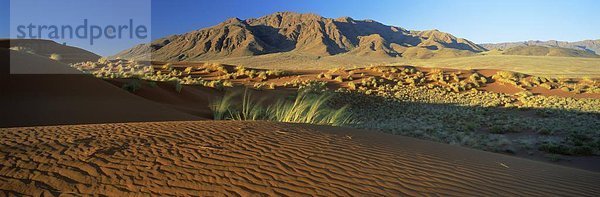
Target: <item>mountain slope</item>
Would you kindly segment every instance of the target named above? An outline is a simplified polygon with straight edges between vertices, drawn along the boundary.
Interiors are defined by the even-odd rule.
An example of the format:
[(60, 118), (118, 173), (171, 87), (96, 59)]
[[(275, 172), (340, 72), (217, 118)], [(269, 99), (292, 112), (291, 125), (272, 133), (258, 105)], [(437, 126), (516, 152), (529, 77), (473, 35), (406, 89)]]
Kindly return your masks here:
[(472, 53), (486, 51), (483, 47), (464, 39), (437, 30), (421, 31), (409, 31), (399, 27), (389, 26), (370, 20), (355, 20), (349, 17), (344, 17), (335, 19), (322, 17), (314, 14), (304, 14), (289, 12), (278, 12), (273, 14), (253, 19), (242, 20), (235, 18), (229, 19), (217, 25), (179, 35), (174, 35), (156, 40), (149, 44), (139, 45), (121, 52), (112, 57), (130, 59), (148, 59), (147, 55), (151, 53), (152, 60), (175, 61), (205, 60), (236, 57), (251, 56), (284, 52), (308, 54), (319, 56), (329, 56), (348, 53), (363, 56), (392, 57), (403, 56), (404, 51), (413, 47), (415, 51), (427, 50), (429, 55), (422, 57), (435, 57), (438, 50), (450, 49), (458, 52), (443, 54), (467, 55)]
[(485, 48), (485, 49), (490, 50), (496, 49), (505, 50), (513, 47), (522, 46), (531, 46), (533, 45), (538, 46), (559, 47), (579, 50), (590, 51), (600, 55), (600, 39), (595, 40), (587, 40), (575, 42), (568, 42), (551, 40), (549, 41), (536, 41), (514, 42), (501, 43), (491, 44), (492, 43), (484, 44), (479, 45)]

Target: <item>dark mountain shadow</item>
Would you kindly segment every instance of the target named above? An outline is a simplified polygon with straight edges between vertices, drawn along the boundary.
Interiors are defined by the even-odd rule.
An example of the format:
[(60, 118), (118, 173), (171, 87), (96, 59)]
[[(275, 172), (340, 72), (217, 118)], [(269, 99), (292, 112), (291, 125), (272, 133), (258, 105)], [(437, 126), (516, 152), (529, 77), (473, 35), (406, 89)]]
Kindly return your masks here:
[(289, 39), (285, 36), (279, 33), (280, 29), (274, 27), (263, 25), (257, 25), (253, 26), (249, 26), (250, 31), (259, 39), (264, 43), (268, 45), (268, 51), (265, 53), (287, 52), (293, 50), (296, 45), (296, 41)]
[(471, 46), (470, 46), (464, 43), (441, 43), (448, 48), (452, 48), (462, 50), (467, 50), (476, 53), (481, 51), (474, 50)]
[(436, 46), (427, 46), (423, 47), (426, 48), (430, 50), (438, 50), (438, 47)]
[(411, 35), (410, 36), (406, 30), (397, 27), (389, 26), (382, 24), (378, 22), (368, 20), (366, 21), (359, 21), (351, 20), (350, 22), (346, 22), (334, 21), (334, 25), (338, 26), (343, 35), (347, 35), (346, 36), (354, 45), (358, 45), (359, 40), (358, 39), (359, 36), (367, 36), (373, 34), (378, 34), (388, 42), (388, 44), (395, 43), (404, 46), (408, 45), (413, 46), (417, 45), (422, 41), (419, 37)]

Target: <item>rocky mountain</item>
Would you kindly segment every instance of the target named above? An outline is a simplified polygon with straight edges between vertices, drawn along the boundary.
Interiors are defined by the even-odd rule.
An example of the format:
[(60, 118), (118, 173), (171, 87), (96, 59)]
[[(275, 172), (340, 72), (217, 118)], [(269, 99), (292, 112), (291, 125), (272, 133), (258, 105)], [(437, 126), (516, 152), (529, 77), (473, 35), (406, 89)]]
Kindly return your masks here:
[(548, 41), (534, 41), (514, 42), (500, 43), (490, 44), (492, 43), (484, 44), (479, 45), (489, 50), (497, 49), (504, 50), (515, 47), (520, 46), (540, 46), (555, 47), (559, 47), (573, 49), (586, 51), (594, 53), (600, 55), (600, 39), (596, 40), (587, 40), (575, 42), (569, 42), (552, 40)]
[(322, 17), (314, 14), (305, 14), (289, 12), (279, 12), (262, 17), (244, 20), (236, 18), (229, 19), (217, 25), (178, 35), (170, 36), (156, 40), (148, 44), (142, 44), (118, 53), (114, 57), (130, 59), (147, 59), (150, 53), (153, 60), (172, 61), (187, 61), (249, 56), (277, 53), (289, 53), (308, 54), (320, 57), (342, 54), (351, 54), (359, 56), (427, 58), (441, 56), (463, 56), (485, 51), (484, 48), (468, 40), (456, 37), (450, 34), (436, 30), (418, 31), (410, 31), (399, 27), (385, 25), (372, 20), (356, 20), (349, 17), (343, 17), (335, 19)]

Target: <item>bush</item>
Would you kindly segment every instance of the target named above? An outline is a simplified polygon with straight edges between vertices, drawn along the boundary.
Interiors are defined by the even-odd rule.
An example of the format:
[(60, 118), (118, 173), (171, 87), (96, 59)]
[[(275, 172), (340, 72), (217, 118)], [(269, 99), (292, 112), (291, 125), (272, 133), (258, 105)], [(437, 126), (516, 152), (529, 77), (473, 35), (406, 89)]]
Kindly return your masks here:
[(122, 86), (122, 88), (130, 92), (135, 92), (140, 89), (141, 89), (142, 85), (140, 81), (141, 80), (130, 80), (130, 81)]
[(59, 61), (62, 60), (62, 56), (59, 54), (54, 53), (52, 54), (51, 54), (49, 58), (53, 60)]
[(492, 76), (492, 78), (497, 80), (500, 79), (504, 79), (509, 80), (515, 82), (521, 81), (519, 80), (523, 77), (525, 76), (523, 74), (509, 71), (498, 71), (497, 73)]
[(350, 81), (351, 82), (347, 82), (349, 83), (347, 84), (349, 89), (352, 90), (356, 90), (356, 86), (354, 82)]
[(551, 84), (547, 83), (542, 83), (544, 84), (540, 84), (540, 88), (541, 87), (545, 88), (549, 90), (553, 89), (553, 86)]
[(280, 70), (269, 70), (265, 72), (270, 76), (274, 76), (279, 77), (285, 75), (285, 72)]
[(260, 81), (267, 80), (267, 73), (265, 72), (259, 72), (257, 77)]
[(305, 93), (319, 93), (324, 91), (327, 90), (326, 84), (327, 84), (326, 82), (318, 81), (309, 81), (301, 84), (298, 88), (298, 92)]
[(318, 79), (325, 78), (325, 77), (324, 73), (319, 73), (317, 76)]
[(229, 81), (223, 81), (222, 84), (224, 87), (233, 87), (234, 83), (233, 85), (233, 82)]
[(193, 71), (193, 67), (186, 67), (184, 71), (184, 73), (188, 74), (188, 75)]
[(108, 64), (109, 62), (109, 61), (106, 57), (102, 57), (98, 59), (98, 63), (103, 64)]

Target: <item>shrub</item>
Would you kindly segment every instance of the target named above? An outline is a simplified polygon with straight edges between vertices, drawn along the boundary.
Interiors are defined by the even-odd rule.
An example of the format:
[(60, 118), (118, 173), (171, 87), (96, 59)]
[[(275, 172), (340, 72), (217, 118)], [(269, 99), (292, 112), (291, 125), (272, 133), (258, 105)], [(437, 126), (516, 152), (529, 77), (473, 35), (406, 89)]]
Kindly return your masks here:
[(451, 76), (453, 81), (455, 82), (459, 82), (460, 80), (460, 79), (457, 74), (453, 73), (449, 76)]
[(130, 92), (135, 92), (141, 88), (142, 86), (140, 80), (130, 80), (130, 81), (122, 86), (122, 88)]
[(540, 84), (540, 87), (546, 88), (546, 89), (550, 90), (554, 87), (550, 84), (548, 83), (542, 83), (544, 84)]
[(547, 152), (549, 153), (558, 154), (571, 155), (571, 151), (570, 150), (567, 146), (553, 142), (545, 142), (541, 144), (538, 149), (541, 151)]
[(257, 77), (260, 81), (267, 80), (267, 73), (265, 72), (259, 72)]
[(99, 58), (98, 63), (102, 64), (106, 64), (110, 61), (106, 58), (104, 57), (100, 57), (102, 58)]
[(326, 82), (318, 81), (307, 81), (309, 82), (305, 82), (298, 87), (298, 92), (307, 93), (318, 93), (327, 90), (326, 84), (327, 84)]
[(62, 60), (62, 56), (59, 54), (54, 53), (52, 54), (51, 54), (49, 58), (53, 60), (59, 61)]
[(479, 81), (479, 79), (483, 76), (478, 73), (474, 73), (468, 77), (470, 78), (469, 79), (474, 82)]
[(324, 78), (325, 77), (324, 73), (319, 73), (317, 76), (318, 79)]
[(263, 83), (255, 83), (253, 86), (253, 88), (257, 90), (261, 90), (265, 84)]
[(222, 85), (225, 87), (233, 87), (233, 82), (229, 81), (223, 81)]
[(280, 70), (269, 70), (265, 72), (270, 76), (275, 76), (277, 77), (285, 75), (285, 72)]
[(356, 86), (354, 82), (350, 81), (351, 82), (347, 82), (349, 83), (347, 84), (349, 89), (352, 90), (356, 90)]
[(510, 80), (516, 82), (520, 80), (523, 76), (523, 74), (509, 71), (499, 71), (491, 77), (494, 79), (505, 79)]
[(184, 72), (189, 75), (193, 70), (193, 67), (186, 67), (186, 70), (185, 68)]
[(164, 70), (170, 71), (172, 68), (172, 67), (171, 63), (166, 63), (168, 64), (164, 64), (161, 68)]
[(158, 87), (157, 83), (153, 81), (149, 81), (148, 83), (147, 81), (147, 85), (152, 88), (154, 88)]

